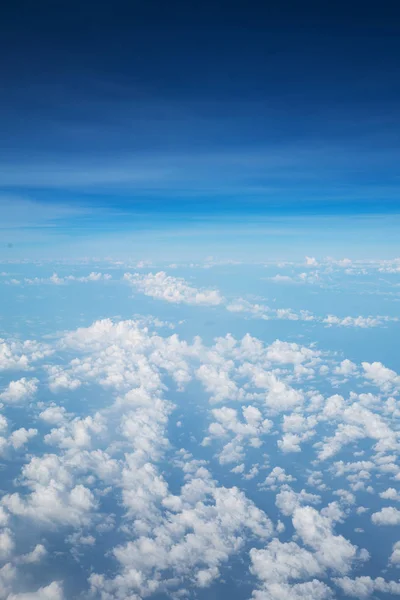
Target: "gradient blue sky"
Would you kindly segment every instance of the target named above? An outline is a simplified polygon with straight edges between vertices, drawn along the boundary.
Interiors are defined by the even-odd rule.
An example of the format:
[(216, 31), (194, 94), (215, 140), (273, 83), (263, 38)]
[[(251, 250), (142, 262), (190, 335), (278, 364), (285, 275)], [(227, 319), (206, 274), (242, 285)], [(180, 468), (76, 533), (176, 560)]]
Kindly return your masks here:
[(117, 255), (129, 253), (178, 259), (183, 253), (196, 257), (212, 252), (224, 258), (287, 257), (306, 252), (390, 257), (396, 255), (399, 202), (399, 124), (400, 64), (399, 10), (392, 2), (277, 3), (209, 2), (26, 2), (17, 1), (5, 3), (0, 26), (0, 46), (2, 83), (0, 125), (2, 133), (0, 173), (0, 258), (59, 255)]

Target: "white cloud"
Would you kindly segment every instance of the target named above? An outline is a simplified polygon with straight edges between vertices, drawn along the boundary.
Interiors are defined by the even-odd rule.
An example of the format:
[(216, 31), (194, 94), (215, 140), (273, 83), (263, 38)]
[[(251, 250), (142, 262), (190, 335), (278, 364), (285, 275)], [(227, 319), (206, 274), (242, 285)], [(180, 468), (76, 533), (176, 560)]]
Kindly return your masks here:
[(355, 327), (366, 328), (382, 326), (384, 324), (390, 321), (397, 321), (397, 318), (392, 318), (385, 316), (380, 316), (374, 317), (370, 316), (366, 317), (361, 316), (353, 317), (352, 316), (340, 317), (330, 314), (321, 321), (329, 326), (336, 325), (343, 327)]
[(335, 368), (334, 372), (337, 374), (345, 376), (345, 377), (353, 375), (357, 372), (357, 368), (356, 364), (351, 361), (347, 359), (346, 359), (341, 362), (339, 366)]
[[(398, 435), (394, 416), (379, 394), (362, 393), (361, 386), (366, 384), (355, 364), (311, 347), (277, 340), (269, 345), (249, 335), (237, 340), (230, 334), (207, 345), (199, 338), (187, 342), (175, 333), (164, 337), (148, 328), (143, 320), (114, 322), (106, 319), (65, 334), (56, 343), (58, 364), (46, 366), (50, 390), (63, 392), (58, 405), (40, 403), (32, 408), (46, 430), (44, 440), (56, 453), (25, 457), (18, 479), (18, 487), (2, 497), (3, 512), (13, 522), (36, 522), (42, 530), (68, 527), (65, 537), (68, 551), (77, 555), (83, 545), (88, 553), (104, 527), (119, 527), (125, 541), (104, 549), (116, 558), (118, 566), (113, 577), (94, 573), (89, 580), (94, 595), (109, 600), (118, 600), (211, 585), (220, 575), (221, 566), (256, 539), (256, 546), (272, 537), (272, 522), (240, 489), (220, 486), (209, 472), (204, 461), (196, 461), (182, 450), (177, 452), (174, 467), (180, 474), (170, 486), (166, 464), (174, 450), (168, 438), (169, 417), (176, 410), (172, 420), (186, 423), (186, 395), (176, 393), (192, 381), (198, 392), (201, 382), (207, 399), (196, 396), (196, 408), (202, 416), (198, 424), (207, 423), (208, 444), (220, 444), (217, 455), (224, 475), (232, 471), (240, 481), (260, 476), (253, 489), (274, 498), (277, 508), (284, 517), (292, 517), (294, 535), (291, 541), (272, 540), (263, 550), (252, 550), (252, 570), (261, 584), (252, 596), (257, 599), (329, 598), (332, 594), (327, 576), (333, 573), (346, 575), (357, 561), (365, 560), (368, 555), (335, 531), (335, 523), (342, 521), (353, 508), (357, 491), (385, 490), (381, 483), (397, 476)], [(301, 451), (301, 444), (321, 433), (317, 445), (309, 446), (307, 460), (330, 458), (346, 444), (356, 445), (358, 440), (365, 440), (365, 460), (349, 463), (339, 462), (311, 474), (280, 455), (284, 470), (273, 452)], [(101, 399), (106, 405), (95, 412), (90, 404), (82, 403), (80, 415), (71, 414), (61, 405), (70, 390), (87, 390), (91, 384), (101, 387)], [(317, 389), (322, 355), (325, 363), (324, 385), (335, 384), (328, 374), (356, 377), (357, 393), (321, 395)], [(37, 431), (20, 428), (4, 439), (6, 448), (18, 447)], [(117, 499), (122, 518), (101, 514), (103, 499), (108, 496)], [(321, 497), (301, 488), (308, 484), (337, 500), (318, 512), (313, 506), (321, 502)], [(26, 549), (14, 564), (35, 563), (46, 550)], [(383, 510), (372, 515), (372, 521), (380, 525), (389, 514)], [(380, 493), (381, 500), (396, 500), (392, 487)], [(193, 448), (200, 441), (205, 429), (196, 430), (194, 422)], [(180, 428), (173, 443), (185, 438), (185, 429)], [(7, 431), (7, 419), (0, 420), (0, 428)], [(210, 407), (206, 400), (225, 404)], [(335, 475), (344, 478), (335, 488)], [(255, 465), (251, 452), (258, 447)], [(62, 361), (64, 351), (70, 362)], [(3, 531), (12, 526), (5, 522)]]
[(348, 577), (334, 579), (336, 585), (340, 587), (343, 592), (348, 596), (362, 599), (367, 598), (376, 592), (380, 592), (385, 594), (400, 595), (400, 582), (390, 581), (386, 581), (381, 577), (373, 579), (369, 576), (363, 576), (352, 579)]
[(33, 550), (27, 554), (23, 555), (18, 558), (18, 562), (24, 564), (33, 564), (38, 563), (47, 555), (47, 551), (45, 547), (41, 544), (37, 544)]
[(27, 340), (23, 342), (16, 340), (6, 340), (0, 337), (0, 370), (26, 370), (30, 368), (31, 363), (42, 359), (49, 355), (54, 351), (47, 344), (43, 344), (32, 340)]
[(318, 512), (315, 508), (308, 506), (295, 508), (293, 515), (293, 524), (297, 533), (305, 544), (313, 549), (319, 563), (325, 567), (340, 573), (345, 573), (349, 571), (354, 561), (359, 558), (367, 559), (368, 554), (358, 552), (358, 548), (341, 535), (335, 535), (333, 531), (333, 519)]
[(24, 283), (28, 285), (49, 284), (59, 285), (63, 285), (72, 282), (79, 282), (86, 283), (90, 282), (107, 281), (113, 278), (110, 274), (104, 274), (100, 272), (92, 272), (86, 276), (79, 276), (69, 275), (60, 277), (57, 273), (53, 273), (49, 278), (24, 278)]
[(27, 592), (14, 594), (10, 594), (7, 598), (7, 600), (63, 600), (64, 598), (63, 589), (61, 583), (57, 582), (52, 582), (49, 586), (42, 587), (35, 592)]
[(37, 429), (31, 428), (27, 429), (25, 428), (21, 428), (13, 431), (9, 439), (9, 443), (12, 445), (14, 449), (18, 449), (27, 443), (32, 437), (36, 436), (38, 432)]
[(286, 473), (285, 469), (278, 466), (275, 466), (265, 480), (262, 485), (269, 487), (272, 489), (276, 489), (280, 485), (292, 482), (296, 480), (292, 475)]
[(297, 508), (303, 504), (318, 504), (321, 500), (321, 496), (306, 492), (304, 489), (297, 493), (288, 486), (283, 486), (279, 493), (276, 496), (275, 504), (278, 508), (285, 516), (289, 516), (293, 514), (296, 508)]
[(400, 376), (394, 371), (386, 367), (380, 362), (372, 362), (374, 363), (363, 362), (362, 366), (364, 370), (364, 377), (369, 380), (384, 391), (390, 390), (393, 387), (400, 387)]
[[(269, 538), (273, 530), (269, 520), (238, 488), (229, 488), (217, 487), (204, 468), (198, 469), (195, 465), (194, 472), (182, 489), (179, 497), (166, 496), (163, 502), (169, 511), (149, 536), (142, 536), (135, 540), (114, 549), (115, 556), (121, 565), (122, 571), (116, 578), (108, 580), (103, 575), (91, 575), (90, 580), (93, 591), (107, 593), (117, 598), (126, 598), (133, 594), (146, 595), (150, 593), (165, 591), (170, 587), (175, 587), (178, 582), (182, 585), (182, 579), (195, 581), (201, 588), (211, 584), (219, 575), (219, 566), (242, 546), (247, 532), (262, 539)], [(165, 579), (165, 573), (170, 571), (170, 580)]]
[(182, 278), (168, 276), (165, 272), (161, 271), (155, 274), (151, 273), (146, 275), (125, 273), (124, 280), (128, 282), (138, 290), (146, 295), (156, 298), (162, 299), (172, 303), (182, 303), (186, 304), (214, 306), (222, 304), (224, 301), (218, 290), (199, 290), (191, 286)]
[(69, 416), (65, 408), (63, 407), (52, 404), (39, 414), (39, 418), (45, 422), (51, 425), (60, 425), (64, 423), (66, 418)]
[(372, 522), (376, 525), (386, 526), (391, 525), (400, 525), (400, 510), (393, 507), (384, 507), (379, 511), (372, 514), (371, 517)]
[(399, 491), (394, 488), (389, 488), (382, 492), (378, 495), (383, 499), (398, 501), (400, 502), (400, 495)]
[(392, 553), (389, 560), (390, 564), (395, 566), (400, 565), (400, 541), (394, 544), (392, 549)]
[(6, 389), (0, 394), (0, 398), (3, 402), (10, 403), (18, 403), (22, 401), (27, 399), (31, 399), (35, 394), (37, 390), (38, 386), (38, 381), (36, 378), (28, 379), (24, 377), (18, 380), (11, 381), (8, 385)]
[[(330, 598), (332, 593), (329, 587), (314, 577), (325, 577), (328, 569), (341, 574), (347, 573), (355, 560), (365, 560), (369, 555), (364, 551), (359, 552), (357, 547), (353, 545), (341, 535), (335, 535), (333, 528), (333, 521), (339, 517), (341, 512), (329, 507), (323, 515), (310, 506), (302, 507), (298, 506), (293, 509), (293, 525), (298, 536), (309, 549), (303, 548), (294, 542), (283, 543), (276, 539), (272, 540), (265, 549), (259, 550), (253, 548), (250, 552), (251, 563), (251, 572), (258, 577), (261, 583), (260, 588), (252, 593), (255, 600), (291, 599)], [(300, 579), (301, 583), (293, 583)]]

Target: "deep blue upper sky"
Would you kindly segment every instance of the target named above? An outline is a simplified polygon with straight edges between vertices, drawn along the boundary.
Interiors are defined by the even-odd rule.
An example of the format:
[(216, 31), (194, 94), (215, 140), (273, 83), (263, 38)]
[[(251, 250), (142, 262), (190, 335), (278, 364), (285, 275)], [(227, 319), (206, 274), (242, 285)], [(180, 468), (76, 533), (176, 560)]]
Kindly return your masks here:
[(0, 128), (2, 133), (0, 179), (1, 206), (20, 200), (52, 206), (97, 207), (126, 214), (202, 218), (218, 215), (355, 214), (397, 213), (399, 184), (400, 10), (395, 3), (377, 2), (220, 2), (54, 1), (24, 2), (13, 0), (3, 6), (0, 28), (1, 92)]

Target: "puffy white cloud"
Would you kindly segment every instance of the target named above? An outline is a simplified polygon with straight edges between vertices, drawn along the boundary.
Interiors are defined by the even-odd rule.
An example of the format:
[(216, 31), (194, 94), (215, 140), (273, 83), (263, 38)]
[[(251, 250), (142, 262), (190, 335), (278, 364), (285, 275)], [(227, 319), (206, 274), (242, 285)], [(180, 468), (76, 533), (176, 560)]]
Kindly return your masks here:
[(384, 526), (389, 525), (400, 525), (400, 510), (393, 507), (384, 507), (379, 511), (372, 514), (371, 517), (372, 522), (376, 525), (380, 525)]
[(38, 386), (38, 381), (36, 378), (28, 379), (24, 377), (18, 380), (11, 381), (6, 388), (0, 395), (0, 399), (4, 402), (9, 403), (18, 403), (22, 401), (27, 399), (31, 399), (36, 393)]
[(64, 600), (64, 596), (63, 589), (61, 583), (57, 582), (53, 582), (49, 585), (41, 588), (34, 592), (27, 592), (14, 594), (10, 594), (7, 598), (7, 600)]
[(341, 578), (337, 578), (334, 580), (336, 585), (340, 587), (343, 592), (348, 596), (362, 599), (367, 598), (376, 592), (379, 592), (387, 594), (398, 595), (400, 594), (400, 582), (390, 581), (386, 581), (381, 577), (373, 579), (369, 576), (363, 576), (353, 579), (347, 577)]
[(179, 303), (214, 306), (222, 304), (223, 299), (218, 290), (199, 290), (191, 286), (182, 278), (168, 276), (165, 272), (161, 271), (155, 274), (151, 273), (143, 275), (137, 273), (131, 274), (127, 272), (124, 276), (124, 280), (146, 295), (168, 301), (174, 303)]
[(273, 362), (284, 364), (290, 363), (291, 364), (296, 365), (305, 363), (313, 365), (313, 366), (319, 362), (321, 352), (313, 348), (306, 347), (293, 342), (290, 343), (279, 340), (275, 340), (267, 349), (267, 358)]
[[(272, 540), (265, 549), (258, 550), (253, 548), (250, 552), (251, 566), (251, 572), (259, 578), (260, 588), (252, 593), (255, 600), (271, 600), (280, 598), (289, 599), (329, 598), (333, 595), (331, 589), (324, 583), (314, 577), (325, 577), (328, 570), (343, 574), (347, 573), (356, 559), (366, 559), (369, 555), (364, 551), (359, 552), (357, 547), (353, 545), (341, 535), (335, 535), (333, 528), (333, 522), (341, 515), (332, 507), (328, 507), (323, 514), (309, 506), (301, 507), (297, 504), (293, 511), (293, 525), (298, 536), (309, 549), (303, 548), (294, 542), (283, 543), (276, 539)], [(301, 583), (293, 583), (300, 580)]]
[(398, 501), (400, 502), (400, 495), (399, 491), (394, 488), (389, 488), (382, 492), (378, 495), (383, 499), (393, 500)]
[(394, 544), (392, 549), (392, 553), (389, 560), (390, 564), (395, 566), (400, 565), (400, 541)]
[(52, 429), (50, 433), (46, 435), (44, 439), (47, 444), (57, 445), (61, 448), (85, 448), (91, 446), (92, 436), (102, 434), (106, 429), (103, 417), (98, 412), (93, 417), (89, 416), (84, 418), (76, 418), (66, 424), (54, 429)]
[(264, 398), (266, 406), (278, 412), (288, 410), (300, 405), (304, 402), (304, 397), (301, 391), (295, 389), (277, 377), (274, 373), (259, 366), (246, 363), (240, 369), (240, 373), (248, 376), (255, 387), (266, 390)]
[(333, 518), (328, 516), (324, 516), (314, 508), (309, 506), (295, 508), (292, 519), (294, 528), (305, 544), (313, 549), (319, 563), (325, 567), (340, 573), (347, 573), (350, 569), (354, 560), (361, 558), (364, 559), (368, 558), (368, 554), (364, 552), (359, 553), (358, 548), (341, 535), (335, 535), (333, 531)]
[(30, 368), (32, 362), (38, 361), (55, 352), (48, 345), (31, 340), (27, 340), (23, 342), (16, 340), (6, 340), (0, 337), (0, 370), (26, 370)]
[[(260, 581), (262, 585), (262, 589), (253, 593), (253, 596), (259, 600), (266, 598), (290, 598), (294, 596), (289, 595), (292, 590), (288, 583), (297, 580), (306, 580), (314, 577), (323, 575), (324, 569), (315, 557), (313, 553), (299, 546), (295, 542), (282, 543), (277, 539), (273, 539), (265, 549), (258, 550), (254, 548), (250, 550), (251, 567), (251, 571)], [(288, 594), (281, 596), (275, 595), (278, 590), (281, 592), (285, 590), (286, 585)]]
[(242, 298), (239, 298), (226, 305), (226, 309), (231, 312), (236, 313), (245, 313), (264, 320), (268, 320), (270, 318), (269, 313), (273, 314), (271, 310), (267, 305), (263, 304), (256, 303), (252, 303)]
[(196, 370), (196, 377), (201, 381), (208, 392), (212, 394), (210, 400), (215, 403), (222, 402), (225, 400), (238, 400), (242, 396), (237, 385), (229, 376), (229, 370), (226, 365), (222, 368), (218, 368), (213, 365), (207, 364), (203, 364)]
[[(68, 527), (68, 552), (78, 552), (77, 546), (85, 546), (87, 553), (105, 528), (118, 527), (126, 540), (113, 549), (107, 546), (119, 565), (112, 577), (94, 573), (89, 579), (93, 595), (104, 600), (121, 600), (193, 587), (206, 587), (219, 578), (221, 566), (254, 539), (269, 540), (273, 528), (267, 516), (237, 488), (223, 487), (215, 482), (202, 461), (195, 461), (183, 451), (177, 453), (174, 465), (184, 480), (180, 485), (178, 475), (171, 484), (166, 464), (173, 450), (168, 438), (169, 417), (176, 408), (170, 399), (180, 405), (175, 389), (183, 390), (190, 381), (200, 381), (211, 403), (224, 401), (224, 406), (210, 406), (199, 397), (196, 410), (208, 410), (208, 443), (220, 444), (218, 459), (243, 480), (256, 476), (268, 467), (265, 485), (278, 491), (274, 502), (284, 517), (292, 517), (295, 537), (284, 544), (275, 539), (262, 550), (252, 550), (252, 570), (261, 584), (253, 594), (255, 599), (331, 598), (332, 592), (325, 577), (332, 572), (345, 575), (355, 562), (368, 556), (335, 531), (334, 523), (344, 519), (357, 489), (372, 490), (369, 479), (381, 474), (380, 491), (385, 477), (397, 477), (396, 460), (399, 450), (395, 415), (387, 411), (379, 395), (363, 394), (359, 389), (361, 381), (354, 363), (324, 353), (325, 373), (318, 374), (322, 353), (315, 348), (278, 340), (269, 345), (249, 335), (237, 340), (230, 334), (206, 346), (198, 337), (189, 342), (174, 334), (164, 337), (148, 329), (144, 321), (113, 321), (106, 319), (63, 335), (57, 343), (57, 363), (65, 350), (70, 362), (47, 366), (51, 390), (85, 389), (90, 384), (100, 385), (107, 405), (96, 412), (82, 404), (82, 414), (69, 414), (63, 406), (39, 404), (36, 409), (42, 425), (51, 425), (43, 441), (57, 447), (57, 453), (26, 457), (19, 476), (17, 493), (6, 493), (2, 500), (3, 514), (12, 521), (34, 521), (42, 529)], [(301, 444), (321, 432), (325, 436), (316, 448), (318, 458), (330, 458), (346, 444), (354, 444), (360, 439), (372, 441), (372, 457), (352, 463), (338, 462), (317, 473), (294, 468), (285, 456), (285, 470), (277, 466), (274, 451), (301, 451)], [(322, 396), (316, 388), (320, 375), (334, 386), (327, 374), (357, 377), (357, 394)], [(314, 507), (322, 498), (301, 488), (306, 483), (337, 499), (319, 512)], [(19, 445), (33, 430), (21, 428), (4, 439), (7, 448)], [(99, 512), (108, 493), (123, 514), (107, 517)], [(29, 548), (18, 558), (20, 564), (38, 561), (42, 551)], [(247, 464), (244, 454), (264, 445), (255, 464)], [(181, 395), (182, 402), (173, 419), (186, 423), (185, 395)], [(333, 475), (345, 477), (336, 490), (329, 479)], [(395, 500), (391, 487), (382, 494), (382, 499)], [(298, 491), (292, 490), (287, 484), (299, 480)], [(2, 530), (12, 527), (6, 521)], [(6, 431), (7, 420), (0, 422)], [(263, 490), (264, 483), (253, 488)]]
[(91, 512), (96, 509), (97, 503), (93, 494), (89, 489), (81, 484), (75, 485), (74, 478), (63, 463), (63, 459), (53, 455), (46, 455), (42, 457), (33, 457), (23, 468), (24, 484), (32, 490), (27, 497), (19, 493), (5, 494), (1, 501), (3, 506), (12, 514), (24, 518), (32, 519), (36, 522), (41, 522), (51, 528), (60, 525), (68, 525), (79, 526), (87, 524), (90, 520)]
[(381, 452), (399, 450), (398, 433), (392, 430), (382, 417), (361, 405), (358, 401), (346, 407), (342, 397), (340, 396), (336, 396), (329, 398), (324, 410), (324, 416), (340, 418), (343, 422), (339, 423), (333, 437), (325, 437), (322, 442), (315, 443), (315, 446), (321, 449), (318, 454), (319, 460), (325, 460), (331, 457), (340, 451), (343, 446), (358, 440), (365, 438), (370, 438), (377, 441), (374, 447), (376, 451)]
[(342, 361), (341, 362), (339, 366), (335, 368), (334, 372), (337, 374), (342, 375), (346, 377), (353, 375), (357, 372), (357, 365), (351, 361), (347, 359), (346, 359)]
[(63, 424), (68, 416), (69, 416), (65, 408), (63, 407), (52, 404), (39, 414), (39, 418), (45, 422), (51, 425), (59, 425)]
[(0, 598), (5, 600), (10, 598), (9, 594), (10, 594), (12, 587), (17, 575), (17, 571), (14, 565), (10, 563), (6, 563), (5, 565), (0, 568)]
[(73, 377), (60, 366), (53, 365), (48, 367), (49, 381), (49, 387), (51, 391), (56, 392), (63, 389), (68, 389), (73, 390), (78, 388), (81, 384), (80, 380)]
[(292, 475), (286, 473), (285, 469), (277, 466), (272, 469), (272, 470), (263, 483), (263, 485), (272, 489), (277, 489), (278, 485), (286, 484), (292, 482), (296, 480)]
[[(269, 538), (273, 530), (269, 519), (237, 488), (225, 488), (216, 486), (205, 469), (195, 467), (195, 471), (181, 490), (181, 495), (173, 497), (165, 496), (163, 503), (168, 510), (166, 514), (152, 530), (151, 535), (141, 536), (137, 539), (114, 549), (114, 554), (121, 565), (122, 572), (113, 579), (107, 580), (103, 575), (94, 575), (90, 577), (92, 591), (104, 593), (105, 597), (126, 598), (134, 594), (145, 595), (175, 587), (179, 581), (182, 586), (182, 580), (194, 580), (201, 588), (211, 584), (219, 575), (219, 566), (243, 546), (246, 531), (262, 539)], [(170, 579), (166, 578), (166, 572), (170, 572)]]
[(27, 429), (25, 428), (21, 428), (17, 430), (14, 430), (11, 434), (8, 442), (12, 445), (14, 449), (18, 449), (27, 443), (32, 437), (36, 436), (38, 432), (37, 429), (31, 428)]
[(372, 362), (374, 363), (363, 362), (362, 366), (364, 370), (364, 377), (369, 380), (384, 391), (388, 391), (394, 387), (400, 387), (400, 376), (394, 371), (386, 367), (380, 362)]
[(296, 280), (293, 278), (287, 275), (276, 274), (276, 275), (269, 278), (272, 282), (277, 283), (296, 283)]
[(96, 503), (93, 493), (87, 488), (80, 484), (69, 490), (60, 489), (52, 482), (46, 487), (37, 485), (35, 490), (28, 499), (24, 499), (20, 494), (16, 493), (10, 495), (6, 494), (2, 500), (3, 505), (13, 514), (22, 517), (32, 519), (38, 521), (42, 521), (50, 527), (61, 525), (85, 525), (89, 519), (90, 512), (96, 508)]
[(224, 439), (231, 435), (235, 436), (232, 441), (225, 445), (219, 457), (221, 464), (226, 464), (230, 462), (236, 462), (242, 460), (243, 445), (248, 444), (253, 447), (257, 447), (261, 446), (262, 442), (261, 438), (270, 431), (273, 424), (270, 420), (264, 419), (261, 412), (257, 407), (249, 405), (242, 407), (243, 420), (238, 419), (238, 410), (227, 407), (212, 410), (212, 414), (215, 420), (209, 427), (209, 434), (210, 438), (205, 438), (203, 445), (207, 444), (211, 438), (220, 438)]
[(276, 496), (276, 505), (285, 516), (289, 516), (293, 514), (296, 508), (306, 503), (313, 504), (318, 504), (321, 500), (321, 496), (306, 492), (304, 489), (297, 493), (288, 486), (284, 486)]
[(282, 583), (271, 583), (263, 589), (253, 591), (253, 599), (258, 600), (328, 600), (333, 597), (331, 589), (324, 583), (316, 579), (308, 582), (292, 584)]
[(382, 325), (390, 321), (395, 321), (398, 319), (385, 316), (379, 316), (375, 317), (371, 316), (365, 317), (361, 316), (353, 317), (352, 316), (340, 317), (333, 315), (329, 315), (321, 321), (329, 326), (336, 325), (343, 327), (355, 327), (366, 328), (377, 327)]
[(0, 560), (4, 561), (8, 559), (12, 554), (14, 550), (15, 546), (14, 537), (11, 530), (9, 528), (5, 528), (0, 530)]
[(47, 555), (47, 551), (45, 547), (41, 544), (37, 544), (33, 550), (27, 554), (23, 555), (18, 558), (18, 562), (24, 564), (33, 564), (38, 563)]

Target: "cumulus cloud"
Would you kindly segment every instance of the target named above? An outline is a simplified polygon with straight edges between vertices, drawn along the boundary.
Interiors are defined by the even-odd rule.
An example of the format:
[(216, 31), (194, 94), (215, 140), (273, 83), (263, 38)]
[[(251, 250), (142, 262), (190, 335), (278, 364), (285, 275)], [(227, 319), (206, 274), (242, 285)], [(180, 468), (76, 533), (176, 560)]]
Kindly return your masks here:
[(289, 599), (296, 598), (329, 598), (333, 595), (331, 589), (315, 577), (325, 577), (328, 570), (341, 574), (347, 573), (355, 560), (365, 560), (369, 557), (365, 551), (361, 551), (342, 536), (334, 534), (333, 525), (335, 520), (340, 517), (340, 513), (328, 507), (324, 514), (309, 506), (301, 507), (297, 505), (294, 509), (292, 519), (294, 528), (298, 536), (308, 548), (302, 548), (295, 542), (289, 542), (283, 543), (276, 539), (272, 540), (265, 549), (258, 550), (253, 548), (250, 552), (251, 566), (251, 572), (258, 577), (261, 587), (253, 592), (253, 597), (257, 600), (269, 600), (281, 598)]
[(384, 391), (388, 391), (394, 387), (400, 388), (400, 376), (394, 371), (386, 367), (380, 362), (376, 362), (370, 363), (366, 362), (362, 362), (362, 366), (364, 371), (364, 377), (379, 387)]
[(0, 337), (0, 370), (26, 370), (30, 368), (32, 362), (38, 361), (50, 355), (54, 350), (49, 345), (37, 342), (33, 340), (27, 340), (23, 342), (16, 340), (7, 340)]
[(0, 399), (4, 402), (9, 403), (18, 403), (25, 400), (30, 399), (34, 396), (37, 390), (38, 386), (38, 381), (36, 378), (28, 379), (24, 377), (18, 380), (11, 381), (6, 388), (0, 395)]
[(393, 546), (391, 555), (389, 561), (390, 564), (395, 566), (400, 565), (400, 541), (396, 542)]
[(387, 594), (398, 595), (400, 594), (400, 583), (393, 581), (387, 581), (380, 577), (374, 579), (369, 576), (363, 576), (353, 579), (347, 577), (341, 578), (337, 578), (334, 580), (336, 585), (348, 596), (362, 599), (367, 598), (376, 592), (379, 592)]
[(400, 525), (400, 510), (393, 507), (384, 507), (379, 511), (372, 514), (371, 517), (372, 522), (376, 525), (386, 526), (391, 525)]
[(7, 598), (7, 600), (64, 600), (63, 589), (61, 583), (57, 582), (53, 582), (49, 585), (41, 588), (34, 592), (27, 592), (14, 594), (10, 594)]
[[(209, 586), (219, 575), (219, 566), (243, 545), (246, 532), (263, 539), (270, 537), (272, 532), (272, 525), (266, 515), (261, 511), (236, 488), (228, 488), (219, 487), (211, 480), (207, 471), (194, 465), (194, 471), (182, 489), (180, 496), (165, 496), (163, 504), (169, 510), (150, 536), (141, 536), (136, 540), (114, 549), (114, 554), (122, 568), (122, 573), (113, 579), (107, 579), (102, 575), (94, 575), (90, 577), (91, 588), (93, 592), (113, 595), (117, 598), (127, 597), (135, 592), (139, 595), (164, 591), (182, 580), (194, 579), (200, 587)], [(167, 571), (173, 574), (171, 579), (166, 578)]]
[(148, 296), (165, 300), (172, 303), (215, 306), (223, 303), (223, 299), (218, 290), (200, 290), (191, 286), (182, 278), (168, 276), (165, 272), (161, 271), (155, 274), (151, 273), (143, 275), (137, 273), (131, 274), (127, 272), (124, 276), (124, 280), (141, 292)]
[(342, 317), (338, 317), (334, 315), (329, 315), (323, 319), (323, 323), (327, 324), (328, 326), (337, 325), (343, 327), (356, 327), (365, 328), (376, 327), (381, 326), (391, 321), (395, 321), (399, 320), (395, 317), (381, 316), (372, 317), (374, 316), (369, 316), (365, 317), (361, 316), (354, 317), (350, 316)]
[[(285, 598), (332, 598), (332, 573), (344, 582), (354, 565), (368, 559), (368, 554), (335, 530), (356, 506), (358, 490), (373, 492), (373, 476), (378, 475), (376, 500), (397, 502), (395, 482), (400, 473), (395, 461), (399, 451), (395, 409), (383, 396), (359, 389), (371, 382), (353, 362), (302, 344), (280, 340), (267, 344), (249, 334), (237, 339), (229, 334), (206, 345), (199, 337), (189, 341), (174, 333), (162, 335), (148, 328), (144, 320), (116, 321), (105, 319), (62, 335), (54, 342), (58, 360), (46, 365), (49, 390), (58, 394), (56, 402), (41, 402), (31, 408), (44, 431), (45, 453), (25, 456), (15, 489), (7, 490), (1, 501), (3, 546), (11, 550), (4, 558), (15, 565), (33, 565), (46, 555), (44, 544), (28, 548), (16, 559), (12, 523), (35, 523), (41, 530), (64, 529), (67, 549), (77, 556), (82, 546), (89, 554), (103, 532), (118, 528), (117, 542), (105, 549), (115, 562), (114, 574), (92, 573), (89, 582), (92, 596), (115, 600), (161, 593), (173, 593), (194, 587), (206, 588), (220, 577), (222, 565), (254, 543), (250, 554), (252, 571), (259, 583), (252, 596), (258, 600)], [(193, 424), (192, 447), (208, 457), (209, 448), (199, 448), (200, 443), (218, 448), (210, 461), (219, 460), (221, 476), (217, 483), (209, 465), (176, 448), (176, 440), (185, 439), (186, 431), (182, 427), (171, 444), (169, 421), (186, 423), (187, 396), (181, 393), (189, 385), (196, 389), (196, 409), (202, 418)], [(274, 502), (286, 526), (285, 543), (273, 538), (274, 528), (267, 514), (239, 488), (230, 486), (223, 477), (233, 472), (241, 482), (254, 477), (254, 499), (258, 493)], [(355, 446), (360, 439), (364, 442), (354, 462), (329, 463), (318, 471), (304, 470), (286, 454), (300, 451), (307, 445), (307, 459), (329, 460), (346, 445)], [(0, 424), (6, 451), (18, 448), (39, 432), (27, 425), (7, 434), (10, 420), (1, 417)], [(100, 392), (104, 407), (83, 403), (71, 413), (67, 409), (68, 394), (74, 391), (73, 398), (92, 385)], [(397, 508), (387, 507), (372, 514), (372, 522), (378, 525), (398, 523)], [(356, 379), (357, 393), (335, 394), (337, 375)], [(393, 387), (397, 373), (362, 366), (364, 372)], [(117, 505), (116, 515), (102, 513), (108, 501)], [(33, 593), (43, 595), (48, 588), (59, 592), (56, 582)], [(320, 510), (322, 495), (335, 500)], [(390, 564), (396, 565), (398, 548), (394, 546)], [(324, 395), (317, 390), (322, 376), (324, 380)], [(167, 463), (173, 462), (174, 474), (172, 482)], [(281, 534), (285, 526), (279, 522), (274, 532)], [(4, 584), (8, 594), (15, 593), (11, 584)], [(321, 495), (310, 493), (308, 486), (315, 486)], [(343, 478), (335, 487), (335, 477)]]

